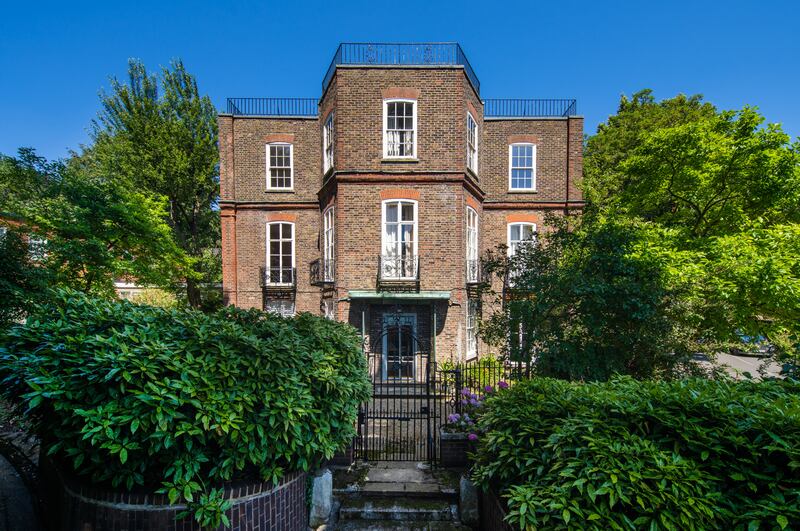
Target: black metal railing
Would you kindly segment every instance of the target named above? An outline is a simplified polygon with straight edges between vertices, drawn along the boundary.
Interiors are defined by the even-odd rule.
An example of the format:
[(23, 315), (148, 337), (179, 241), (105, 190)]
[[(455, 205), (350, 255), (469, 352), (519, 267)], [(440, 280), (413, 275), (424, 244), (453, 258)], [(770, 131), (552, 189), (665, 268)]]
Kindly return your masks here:
[(310, 267), (309, 271), (311, 284), (317, 286), (334, 283), (335, 264), (334, 260), (316, 259), (310, 263)]
[(260, 287), (268, 289), (293, 289), (296, 285), (296, 269), (292, 267), (260, 267)]
[(481, 262), (479, 259), (472, 259), (470, 260), (466, 260), (466, 283), (471, 285), (478, 284), (483, 282), (483, 272)]
[(324, 95), (332, 79), (338, 65), (366, 65), (409, 66), (463, 66), (466, 74), (476, 92), (480, 94), (480, 83), (475, 73), (461, 47), (458, 43), (341, 43), (336, 51), (322, 83), (322, 90)]
[(227, 98), (227, 113), (234, 115), (265, 116), (285, 116), (316, 117), (318, 113), (318, 100), (315, 98)]
[(419, 281), (419, 265), (418, 256), (412, 255), (383, 255), (379, 257), (379, 279), (384, 282), (401, 281)]
[(562, 117), (573, 116), (577, 114), (577, 104), (575, 99), (486, 99), (484, 103), (484, 116), (488, 118), (524, 118), (547, 117)]

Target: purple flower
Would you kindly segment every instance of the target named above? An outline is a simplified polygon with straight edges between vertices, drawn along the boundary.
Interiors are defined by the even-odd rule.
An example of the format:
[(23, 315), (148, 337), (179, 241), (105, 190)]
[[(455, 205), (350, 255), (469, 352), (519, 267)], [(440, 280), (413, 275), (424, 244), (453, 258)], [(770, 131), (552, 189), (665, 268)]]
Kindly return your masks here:
[(468, 436), (468, 440), (471, 441), (477, 441), (478, 439), (478, 438), (477, 434), (473, 433), (470, 433)]
[(501, 389), (506, 389), (510, 386), (509, 385), (507, 382), (503, 381), (499, 381), (498, 383), (498, 387)]
[(470, 418), (468, 414), (464, 414), (463, 416), (463, 420), (469, 422), (470, 420)]
[(459, 421), (460, 419), (460, 415), (456, 413), (455, 413), (448, 416), (448, 422), (451, 423), (455, 423)]
[(494, 392), (494, 390), (492, 386), (490, 385), (486, 385), (484, 389), (485, 392), (490, 394)]
[(479, 405), (478, 404), (478, 401), (474, 398), (473, 397), (470, 401), (470, 405), (475, 406)]
[(462, 395), (467, 397), (470, 396), (470, 392), (468, 388), (463, 388), (461, 392)]

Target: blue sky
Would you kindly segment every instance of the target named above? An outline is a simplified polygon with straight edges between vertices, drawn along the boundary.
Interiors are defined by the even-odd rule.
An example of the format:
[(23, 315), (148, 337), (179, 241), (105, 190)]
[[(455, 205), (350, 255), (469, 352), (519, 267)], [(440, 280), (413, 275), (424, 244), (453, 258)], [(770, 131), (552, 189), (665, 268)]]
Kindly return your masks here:
[(578, 111), (586, 117), (586, 133), (593, 133), (598, 123), (615, 112), (619, 96), (648, 86), (660, 98), (682, 93), (700, 93), (721, 108), (739, 108), (747, 104), (758, 106), (769, 122), (780, 122), (793, 138), (800, 134), (800, 1), (690, 1), (630, 2), (596, 1), (447, 2), (407, 0), (397, 2), (239, 1), (235, 2), (130, 0), (126, 2), (5, 2), (0, 20), (0, 153), (12, 154), (20, 146), (32, 146), (48, 157), (60, 157), (88, 140), (87, 126), (98, 110), (98, 93), (111, 75), (124, 76), (128, 57), (142, 58), (151, 70), (180, 56), (219, 110), (228, 96), (318, 97), (323, 76), (339, 41), (409, 42), (460, 41), (480, 80), (483, 97), (578, 98)]

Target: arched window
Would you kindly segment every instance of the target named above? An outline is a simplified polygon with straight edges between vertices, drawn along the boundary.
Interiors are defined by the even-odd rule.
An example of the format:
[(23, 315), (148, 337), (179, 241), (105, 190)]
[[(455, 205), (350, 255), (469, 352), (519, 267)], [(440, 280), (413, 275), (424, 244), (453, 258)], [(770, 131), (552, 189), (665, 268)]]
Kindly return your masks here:
[(288, 222), (269, 222), (267, 226), (266, 267), (265, 283), (269, 285), (290, 285), (294, 283), (294, 223)]
[(383, 222), (381, 272), (382, 278), (399, 280), (416, 278), (417, 266), (417, 246), (418, 242), (417, 227), (417, 202), (412, 200), (387, 200), (382, 202), (382, 214)]
[(478, 281), (479, 272), (478, 225), (479, 221), (477, 212), (472, 207), (467, 207), (466, 212), (466, 251), (467, 283), (474, 283)]

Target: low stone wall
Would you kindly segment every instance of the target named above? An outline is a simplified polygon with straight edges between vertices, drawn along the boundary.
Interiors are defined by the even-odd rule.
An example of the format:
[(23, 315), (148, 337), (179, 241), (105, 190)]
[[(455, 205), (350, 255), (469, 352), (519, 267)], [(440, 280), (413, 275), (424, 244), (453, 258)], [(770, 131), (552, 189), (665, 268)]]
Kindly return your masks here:
[(503, 500), (497, 494), (494, 490), (491, 489), (485, 492), (480, 491), (480, 529), (499, 531), (513, 531), (513, 529), (504, 519), (506, 515), (506, 506)]
[[(170, 505), (165, 495), (119, 492), (78, 485), (64, 480), (57, 501), (60, 517), (53, 529), (69, 531), (201, 531), (200, 527), (192, 517), (176, 519), (177, 514), (185, 510), (185, 504)], [(295, 473), (288, 476), (278, 485), (261, 482), (237, 484), (225, 487), (225, 497), (232, 501), (232, 506), (226, 513), (231, 523), (230, 528), (219, 527), (220, 530), (235, 531), (256, 530), (263, 531), (306, 531), (308, 527), (308, 517), (306, 501), (306, 473)]]

